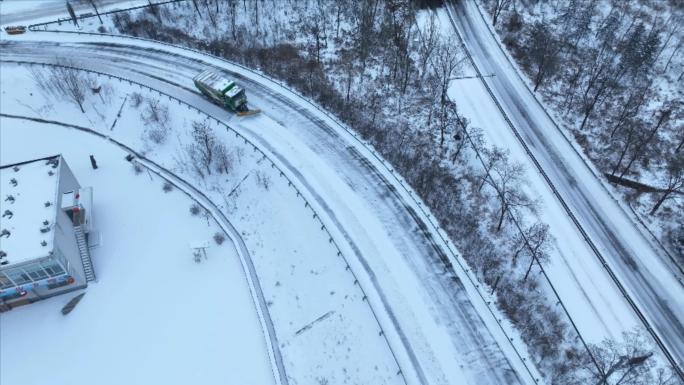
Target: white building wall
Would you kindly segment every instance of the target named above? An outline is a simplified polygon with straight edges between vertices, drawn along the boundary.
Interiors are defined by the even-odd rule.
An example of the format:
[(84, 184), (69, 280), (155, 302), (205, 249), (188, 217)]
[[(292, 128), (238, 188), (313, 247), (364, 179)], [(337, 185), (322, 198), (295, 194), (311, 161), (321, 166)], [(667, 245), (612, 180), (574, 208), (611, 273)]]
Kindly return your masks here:
[(72, 222), (68, 215), (61, 209), (63, 193), (71, 191), (77, 191), (81, 187), (64, 160), (60, 158), (60, 174), (58, 190), (57, 205), (58, 208), (56, 221), (57, 225), (54, 233), (55, 237), (54, 241), (55, 249), (58, 249), (70, 263), (71, 272), (76, 280), (75, 285), (86, 285), (86, 280), (75, 235)]

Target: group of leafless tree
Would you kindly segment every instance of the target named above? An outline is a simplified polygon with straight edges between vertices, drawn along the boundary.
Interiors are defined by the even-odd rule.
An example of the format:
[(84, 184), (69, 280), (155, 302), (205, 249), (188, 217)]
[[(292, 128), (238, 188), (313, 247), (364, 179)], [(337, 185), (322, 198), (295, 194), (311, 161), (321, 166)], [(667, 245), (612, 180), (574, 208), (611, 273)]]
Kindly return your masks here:
[[(681, 82), (684, 76), (684, 58), (681, 53), (684, 40), (684, 3), (675, 1), (568, 0), (549, 2), (511, 0), (489, 0), (484, 2), (493, 23), (517, 61), (529, 76), (535, 91), (539, 91), (559, 114), (588, 154), (613, 181), (636, 179), (653, 187), (644, 197), (642, 190), (630, 191), (628, 197), (633, 196), (635, 205), (643, 205), (643, 213), (662, 216), (670, 231), (666, 236), (674, 245), (684, 232), (684, 151), (684, 114)], [(678, 254), (684, 263), (684, 253)]]
[(207, 121), (194, 121), (190, 131), (191, 141), (186, 148), (188, 154), (195, 172), (202, 178), (212, 175), (212, 171), (219, 174), (232, 172), (234, 162), (233, 155), (222, 141), (217, 138), (214, 130)]
[(31, 67), (31, 74), (33, 79), (40, 89), (47, 94), (57, 98), (62, 98), (78, 106), (81, 112), (85, 114), (84, 103), (90, 90), (91, 80), (86, 73), (75, 68), (74, 64), (70, 60), (62, 59), (55, 66), (35, 67)]
[[(144, 135), (155, 143), (158, 144), (162, 144), (166, 139), (171, 130), (171, 126), (168, 105), (153, 97), (147, 98), (142, 98), (145, 104), (140, 114), (141, 120), (144, 124)], [(140, 94), (135, 93), (132, 97), (132, 102), (133, 104), (137, 103)]]
[[(120, 32), (143, 36), (193, 47), (261, 70), (287, 83), (333, 112), (371, 142), (375, 147), (414, 188), (431, 209), (477, 275), (496, 294), (498, 305), (518, 328), (543, 373), (555, 384), (581, 384), (593, 377), (588, 352), (579, 345), (566, 320), (548, 294), (538, 270), (548, 259), (551, 239), (546, 225), (526, 219), (534, 216), (535, 201), (524, 192), (523, 168), (510, 160), (506, 151), (484, 146), (479, 128), (471, 127), (448, 96), (449, 79), (457, 75), (464, 58), (453, 37), (444, 35), (437, 19), (430, 12), (418, 28), (419, 3), (406, 0), (353, 0), (286, 1), (281, 9), (265, 12), (271, 3), (262, 0), (238, 1), (193, 0), (186, 2), (157, 7), (155, 15), (148, 12), (116, 16), (115, 24)], [(202, 177), (222, 169), (216, 138), (206, 123), (197, 122), (192, 125), (192, 142), (186, 151)], [(197, 25), (197, 28), (177, 28), (182, 25)], [(440, 1), (422, 1), (431, 6)], [(596, 369), (596, 374), (605, 375), (604, 370)], [(453, 279), (453, 271), (443, 279)], [(541, 79), (551, 76), (543, 72)]]

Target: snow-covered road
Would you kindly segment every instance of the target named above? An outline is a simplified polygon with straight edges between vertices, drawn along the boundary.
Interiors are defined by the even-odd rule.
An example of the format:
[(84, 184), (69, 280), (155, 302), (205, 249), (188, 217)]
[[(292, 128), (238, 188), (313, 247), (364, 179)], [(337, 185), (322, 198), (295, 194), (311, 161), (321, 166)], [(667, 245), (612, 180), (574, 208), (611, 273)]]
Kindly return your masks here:
[[(556, 191), (544, 203), (548, 206), (568, 205), (557, 211), (566, 211), (566, 218), (557, 218), (558, 221), (571, 221), (566, 210), (573, 213), (577, 221), (575, 227), (586, 234), (587, 240), (574, 234), (567, 234), (573, 241), (571, 246), (577, 250), (581, 258), (598, 258), (597, 254), (602, 256), (617, 279), (680, 366), (684, 365), (684, 288), (680, 271), (655, 249), (651, 242), (597, 176), (597, 172), (587, 165), (578, 152), (557, 127), (520, 78), (491, 33), (473, 1), (462, 1), (451, 4), (455, 24), (475, 64), (483, 74), (495, 75), (482, 79), (489, 87), (513, 126), (507, 125), (501, 113), (498, 119), (500, 123), (485, 128), (491, 130), (504, 130), (517, 129), (524, 143), (548, 178), (546, 189), (553, 187)], [(481, 111), (497, 111), (493, 103), (480, 101)], [(500, 132), (493, 134), (510, 138), (511, 133)]]
[[(288, 94), (286, 89), (273, 85), (249, 72), (207, 56), (180, 49), (173, 49), (157, 44), (129, 39), (42, 33), (25, 36), (20, 40), (52, 40), (46, 41), (7, 43), (3, 45), (3, 59), (54, 62), (60, 58), (79, 58), (78, 66), (135, 80), (172, 95), (241, 130), (281, 163), (315, 198), (316, 203), (330, 219), (349, 251), (360, 263), (378, 295), (396, 333), (395, 348), (399, 345), (406, 353), (399, 358), (407, 375), (418, 379), (416, 383), (443, 384), (532, 384), (538, 373), (520, 358), (526, 356), (516, 337), (517, 353), (497, 322), (500, 314), (492, 312), (476, 286), (456, 264), (452, 256), (420, 214), (408, 194), (371, 153), (348, 133), (324, 115)], [(251, 104), (263, 110), (262, 116), (239, 119), (200, 97), (193, 89), (191, 77), (211, 65), (220, 67), (246, 85)]]

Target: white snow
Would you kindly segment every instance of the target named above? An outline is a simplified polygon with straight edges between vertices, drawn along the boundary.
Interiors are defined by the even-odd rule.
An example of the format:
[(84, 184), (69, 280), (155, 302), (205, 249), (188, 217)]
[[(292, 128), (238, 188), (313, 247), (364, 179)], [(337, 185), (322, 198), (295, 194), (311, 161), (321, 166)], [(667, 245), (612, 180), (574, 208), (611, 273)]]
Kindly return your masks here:
[[(233, 82), (210, 70), (206, 70), (195, 77), (194, 80), (206, 85), (209, 88), (213, 89), (217, 93), (221, 93)], [(235, 95), (228, 95), (229, 97)]]
[[(127, 153), (107, 141), (57, 126), (43, 125), (2, 118), (0, 161), (8, 163), (59, 152), (63, 153), (74, 173), (84, 185), (92, 185), (97, 192), (94, 210), (97, 214), (96, 229), (101, 235), (102, 243), (91, 251), (100, 281), (89, 285), (86, 296), (68, 316), (61, 316), (60, 309), (72, 296), (64, 295), (15, 309), (0, 316), (0, 384), (84, 384), (161, 383), (168, 384), (209, 383), (272, 384), (273, 380), (261, 330), (239, 261), (229, 242), (207, 249), (208, 259), (196, 265), (189, 247), (190, 242), (209, 239), (220, 229), (211, 221), (189, 215), (188, 208), (192, 201), (179, 191), (162, 192), (162, 180), (146, 172), (136, 176), (129, 162), (124, 159)], [(92, 171), (88, 155), (95, 153), (100, 169)]]

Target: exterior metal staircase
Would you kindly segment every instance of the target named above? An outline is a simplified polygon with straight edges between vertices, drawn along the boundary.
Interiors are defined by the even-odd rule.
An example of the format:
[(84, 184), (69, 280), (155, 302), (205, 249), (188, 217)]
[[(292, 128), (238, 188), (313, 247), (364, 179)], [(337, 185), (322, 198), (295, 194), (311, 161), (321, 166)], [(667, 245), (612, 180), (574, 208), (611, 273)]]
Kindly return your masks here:
[(95, 281), (96, 277), (89, 251), (85, 235), (82, 226), (74, 226), (74, 230), (80, 254), (80, 256), (84, 270), (85, 276), (87, 282)]

